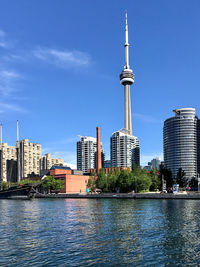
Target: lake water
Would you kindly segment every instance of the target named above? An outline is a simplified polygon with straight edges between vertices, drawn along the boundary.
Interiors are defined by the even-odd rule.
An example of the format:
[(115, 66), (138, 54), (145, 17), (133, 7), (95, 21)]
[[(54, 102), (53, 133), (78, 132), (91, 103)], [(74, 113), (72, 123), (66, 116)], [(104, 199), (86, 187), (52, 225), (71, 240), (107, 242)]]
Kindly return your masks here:
[(30, 201), (14, 200), (0, 200), (0, 266), (95, 266), (196, 266), (200, 265), (200, 200), (151, 200), (89, 199), (52, 199), (38, 199)]

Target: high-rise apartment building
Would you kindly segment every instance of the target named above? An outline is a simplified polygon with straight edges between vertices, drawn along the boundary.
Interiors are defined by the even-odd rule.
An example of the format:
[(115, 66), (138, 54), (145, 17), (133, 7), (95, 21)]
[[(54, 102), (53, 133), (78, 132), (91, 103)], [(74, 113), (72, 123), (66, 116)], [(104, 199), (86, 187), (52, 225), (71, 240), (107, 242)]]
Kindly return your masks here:
[(50, 170), (52, 166), (56, 165), (57, 166), (64, 166), (64, 160), (59, 158), (58, 159), (52, 158), (51, 159), (51, 155), (52, 154), (48, 153), (46, 154), (45, 155), (45, 156), (41, 158), (40, 162), (40, 166), (41, 170)]
[(158, 157), (155, 158), (151, 160), (151, 164), (152, 168), (157, 168), (155, 169), (159, 170), (161, 162), (160, 158)]
[(138, 167), (140, 164), (140, 152), (139, 141), (137, 137), (130, 135), (128, 130), (126, 129), (122, 129), (118, 131), (113, 133), (110, 139), (111, 160), (111, 166), (114, 167), (124, 167), (131, 168), (135, 163)]
[(24, 139), (24, 140), (17, 141), (17, 146), (16, 144), (17, 150), (18, 170), (18, 180), (19, 182), (22, 178), (26, 178), (29, 175), (33, 173), (36, 175), (39, 175), (40, 173), (40, 169), (41, 149), (41, 144), (35, 143), (30, 143), (28, 139)]
[[(14, 161), (16, 163), (17, 157), (16, 147), (12, 146), (8, 146), (8, 144), (7, 143), (3, 143), (1, 144), (0, 145), (0, 182), (5, 181), (5, 182), (9, 181), (11, 182), (15, 167), (16, 164), (14, 164), (13, 165)], [(8, 179), (8, 175), (9, 177), (11, 179)], [(14, 180), (13, 181), (14, 183)]]
[(199, 131), (198, 127), (199, 123), (197, 116), (195, 114), (195, 108), (183, 108), (174, 110), (175, 116), (167, 119), (164, 123), (163, 135), (164, 151), (164, 161), (165, 167), (172, 171), (173, 178), (176, 178), (177, 172), (180, 167), (185, 173), (185, 177), (189, 179), (193, 177), (197, 177), (197, 171), (199, 168), (199, 160), (198, 156), (199, 142)]
[[(88, 171), (88, 169), (93, 169), (97, 167), (97, 139), (93, 137), (80, 136), (80, 141), (77, 142), (77, 169), (83, 171), (83, 173), (87, 173)], [(101, 144), (101, 148), (102, 150), (102, 146)], [(104, 158), (104, 157), (105, 156), (101, 157)]]

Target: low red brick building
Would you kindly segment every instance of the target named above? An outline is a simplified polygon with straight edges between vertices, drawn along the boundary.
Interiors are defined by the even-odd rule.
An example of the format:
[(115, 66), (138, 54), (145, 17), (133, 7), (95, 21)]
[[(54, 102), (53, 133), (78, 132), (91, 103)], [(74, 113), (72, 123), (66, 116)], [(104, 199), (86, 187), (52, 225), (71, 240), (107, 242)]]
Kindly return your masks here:
[(55, 168), (50, 170), (50, 174), (52, 177), (53, 175), (55, 179), (63, 180), (64, 182), (64, 189), (61, 190), (60, 193), (74, 194), (77, 193), (86, 193), (86, 191), (88, 180), (91, 177), (87, 175), (82, 175), (81, 173), (77, 171), (77, 172), (70, 169), (67, 169)]

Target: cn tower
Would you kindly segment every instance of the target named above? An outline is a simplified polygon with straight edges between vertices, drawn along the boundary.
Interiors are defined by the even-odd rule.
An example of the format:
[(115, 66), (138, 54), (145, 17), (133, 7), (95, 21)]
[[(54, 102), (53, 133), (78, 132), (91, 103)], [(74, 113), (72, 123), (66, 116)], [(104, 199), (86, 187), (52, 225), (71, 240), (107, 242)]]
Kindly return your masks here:
[(125, 15), (126, 19), (125, 34), (125, 64), (124, 69), (120, 75), (120, 83), (124, 86), (125, 104), (125, 126), (124, 128), (128, 130), (130, 135), (132, 136), (132, 128), (131, 109), (130, 88), (130, 84), (131, 86), (134, 82), (134, 76), (133, 72), (130, 68), (129, 63), (129, 52), (128, 33), (127, 14), (127, 10)]

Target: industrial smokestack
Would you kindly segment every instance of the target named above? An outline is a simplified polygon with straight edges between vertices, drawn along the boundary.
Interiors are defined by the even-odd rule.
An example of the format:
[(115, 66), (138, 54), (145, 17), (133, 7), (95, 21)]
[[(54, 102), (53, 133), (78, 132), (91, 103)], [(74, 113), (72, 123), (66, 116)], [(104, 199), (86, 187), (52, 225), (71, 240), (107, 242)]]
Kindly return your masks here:
[(0, 125), (1, 133), (1, 145), (2, 143), (2, 124)]
[(96, 127), (97, 135), (97, 174), (99, 174), (99, 171), (102, 167), (101, 161), (102, 163), (101, 156), (101, 142), (100, 131), (100, 127)]

